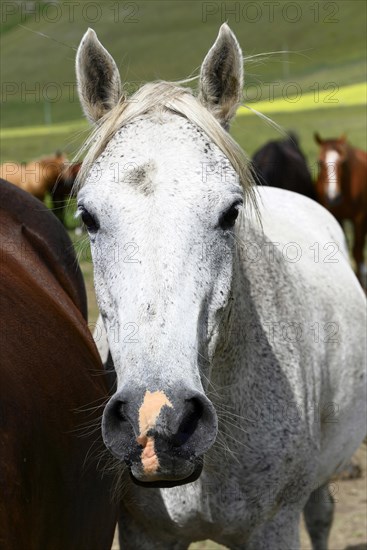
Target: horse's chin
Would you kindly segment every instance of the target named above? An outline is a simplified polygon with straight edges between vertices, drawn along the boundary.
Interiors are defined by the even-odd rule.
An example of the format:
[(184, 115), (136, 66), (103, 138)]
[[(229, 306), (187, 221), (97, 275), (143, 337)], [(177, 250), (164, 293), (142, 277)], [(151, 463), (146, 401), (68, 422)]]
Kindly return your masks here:
[(130, 468), (130, 477), (135, 484), (142, 487), (153, 488), (170, 488), (194, 482), (198, 479), (201, 474), (203, 467), (203, 462), (202, 458), (197, 458), (194, 463), (190, 463), (191, 467), (180, 475), (178, 474), (173, 475), (168, 472), (166, 473), (162, 472), (158, 472), (153, 476), (145, 476), (141, 474), (140, 468), (136, 468), (132, 465)]

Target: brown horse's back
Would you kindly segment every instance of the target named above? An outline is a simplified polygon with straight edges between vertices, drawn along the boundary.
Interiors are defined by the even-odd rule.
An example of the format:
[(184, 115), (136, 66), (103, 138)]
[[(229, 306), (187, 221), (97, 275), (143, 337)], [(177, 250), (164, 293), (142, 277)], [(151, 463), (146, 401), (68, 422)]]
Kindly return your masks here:
[[(50, 549), (55, 550), (110, 550), (115, 524), (115, 511), (110, 492), (112, 481), (108, 476), (102, 477), (93, 458), (102, 446), (100, 431), (100, 412), (83, 410), (103, 403), (106, 393), (99, 357), (88, 330), (86, 320), (86, 298), (82, 277), (76, 263), (69, 238), (54, 216), (29, 195), (0, 180), (0, 282), (1, 286), (0, 313), (1, 338), (0, 353), (0, 548), (8, 550)], [(79, 428), (87, 422), (94, 422), (96, 429), (85, 429), (90, 434), (82, 436)]]

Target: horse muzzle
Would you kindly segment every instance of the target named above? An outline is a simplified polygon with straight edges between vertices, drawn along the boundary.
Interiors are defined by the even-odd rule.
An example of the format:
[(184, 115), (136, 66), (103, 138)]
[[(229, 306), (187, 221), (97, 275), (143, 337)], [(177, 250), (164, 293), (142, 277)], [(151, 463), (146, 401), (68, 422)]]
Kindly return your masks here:
[(217, 417), (214, 407), (204, 394), (182, 386), (175, 392), (170, 390), (169, 394), (161, 390), (148, 391), (125, 389), (114, 395), (107, 405), (103, 415), (102, 431), (105, 444), (112, 454), (129, 466), (132, 478), (137, 484), (153, 487), (170, 487), (194, 481), (201, 474), (204, 453), (214, 444), (217, 433)]
[(152, 488), (156, 487), (163, 488), (168, 488), (189, 483), (198, 479), (202, 471), (203, 465), (203, 457), (198, 457), (187, 459), (177, 456), (172, 456), (172, 453), (166, 454), (158, 451), (155, 458), (154, 456), (152, 460), (157, 461), (158, 468), (153, 471), (147, 472), (146, 466), (142, 464), (139, 460), (130, 463), (130, 476), (133, 482), (138, 485)]

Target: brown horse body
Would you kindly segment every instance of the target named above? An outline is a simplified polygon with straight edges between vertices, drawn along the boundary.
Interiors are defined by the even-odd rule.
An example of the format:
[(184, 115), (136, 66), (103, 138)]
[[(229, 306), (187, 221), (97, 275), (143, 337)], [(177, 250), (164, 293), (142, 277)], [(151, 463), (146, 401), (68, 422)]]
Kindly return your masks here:
[(367, 233), (367, 153), (351, 146), (344, 138), (322, 140), (318, 134), (315, 134), (315, 140), (320, 145), (319, 164), (319, 172), (316, 184), (316, 189), (320, 203), (329, 210), (340, 223), (346, 220), (351, 220), (354, 231), (353, 255), (356, 265), (357, 275), (362, 285), (366, 289), (366, 265), (363, 257), (365, 241)]
[[(0, 181), (0, 283), (1, 287), (0, 314), (1, 333), (0, 357), (0, 547), (4, 550), (36, 550), (48, 548), (54, 550), (111, 549), (116, 516), (115, 506), (111, 502), (111, 478), (102, 475), (93, 457), (101, 444), (98, 409), (107, 395), (100, 360), (86, 323), (86, 297), (81, 273), (77, 266), (70, 239), (60, 224), (49, 211), (29, 195), (4, 181)], [(85, 429), (86, 421), (97, 424), (94, 429)]]
[(6, 162), (0, 166), (0, 178), (8, 181), (33, 195), (37, 198), (43, 201), (47, 192), (51, 190), (56, 183), (59, 177), (61, 177), (66, 167), (67, 157), (63, 154), (59, 152), (54, 155), (35, 160), (26, 164), (15, 162)]

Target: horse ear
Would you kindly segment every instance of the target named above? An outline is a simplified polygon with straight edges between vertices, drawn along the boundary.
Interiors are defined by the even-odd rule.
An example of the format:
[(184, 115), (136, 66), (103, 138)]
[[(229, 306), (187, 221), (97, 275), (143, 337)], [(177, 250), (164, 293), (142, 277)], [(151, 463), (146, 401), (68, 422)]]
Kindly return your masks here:
[(323, 142), (323, 141), (318, 132), (315, 132), (314, 134), (314, 138), (315, 142), (319, 144), (320, 146)]
[(96, 122), (117, 104), (121, 95), (121, 84), (119, 72), (115, 62), (112, 57), (102, 45), (99, 41), (95, 32), (90, 27), (83, 37), (79, 46), (76, 57), (76, 71), (79, 97), (84, 113), (91, 122)]
[(344, 133), (339, 137), (339, 141), (343, 143), (345, 143), (347, 139), (346, 134)]
[(231, 120), (234, 116), (238, 105), (242, 102), (243, 82), (243, 58), (241, 49), (235, 36), (227, 24), (225, 22), (220, 28), (218, 36), (214, 44), (206, 56), (201, 67), (199, 90), (199, 99), (204, 106), (215, 116), (225, 129), (228, 129)]

